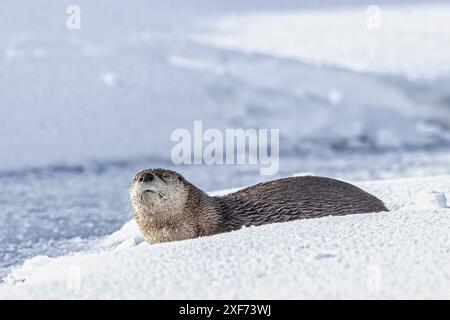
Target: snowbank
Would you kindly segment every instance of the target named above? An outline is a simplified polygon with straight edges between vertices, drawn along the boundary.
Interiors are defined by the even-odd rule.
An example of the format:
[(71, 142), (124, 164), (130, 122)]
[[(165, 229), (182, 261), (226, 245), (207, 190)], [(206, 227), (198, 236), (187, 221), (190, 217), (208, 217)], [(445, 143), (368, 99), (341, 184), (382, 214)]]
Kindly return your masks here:
[(397, 5), (358, 6), (329, 10), (323, 9), (313, 10), (252, 12), (243, 14), (232, 14), (202, 23), (203, 27), (207, 26), (214, 31), (204, 31), (194, 36), (197, 41), (222, 48), (232, 49), (249, 53), (262, 53), (279, 57), (296, 59), (306, 63), (334, 66), (359, 72), (374, 72), (383, 74), (402, 75), (412, 79), (423, 78), (431, 79), (450, 75), (450, 45), (447, 39), (450, 28), (448, 21), (450, 13), (450, 6), (444, 3), (424, 4)]
[[(326, 10), (308, 8), (307, 1), (287, 13), (275, 10), (279, 5), (272, 1), (260, 1), (274, 10), (261, 13), (256, 1), (246, 10), (236, 10), (231, 17), (217, 9), (216, 14), (192, 13), (205, 5), (183, 5), (196, 9), (160, 11), (160, 6), (179, 7), (173, 3), (165, 5), (160, 1), (129, 1), (125, 10), (119, 0), (101, 6), (96, 2), (81, 0), (76, 2), (89, 17), (78, 32), (65, 29), (65, 6), (50, 0), (42, 0), (36, 5), (3, 0), (1, 5), (8, 14), (3, 18), (0, 33), (0, 134), (8, 139), (0, 139), (0, 171), (60, 165), (81, 165), (152, 157), (168, 161), (171, 149), (170, 134), (179, 127), (192, 130), (193, 120), (203, 120), (207, 128), (281, 128), (282, 152), (299, 154), (299, 148), (308, 149), (370, 147), (393, 148), (441, 144), (449, 141), (448, 126), (450, 114), (446, 103), (450, 70), (450, 48), (448, 40), (450, 8), (447, 4), (397, 7), (380, 4), (382, 11), (381, 30), (367, 30), (366, 25), (366, 7), (338, 6)], [(408, 78), (428, 79), (432, 82), (412, 89)], [(422, 124), (429, 119), (441, 125)], [(238, 8), (243, 1), (232, 1)], [(391, 80), (391, 75), (399, 75), (400, 79)], [(375, 76), (360, 71), (377, 72)], [(45, 20), (39, 13), (44, 8)]]
[(219, 298), (270, 298), (274, 299), (323, 298), (450, 298), (450, 212), (448, 200), (450, 196), (450, 175), (430, 178), (417, 178), (359, 183), (359, 186), (383, 199), (392, 211), (388, 213), (377, 213), (339, 217), (329, 217), (256, 227), (246, 228), (235, 232), (197, 239), (150, 246), (144, 242), (134, 222), (130, 221), (119, 231), (95, 243), (92, 250), (56, 258), (38, 257), (29, 260), (11, 272), (0, 287), (0, 298), (176, 298), (208, 299)]

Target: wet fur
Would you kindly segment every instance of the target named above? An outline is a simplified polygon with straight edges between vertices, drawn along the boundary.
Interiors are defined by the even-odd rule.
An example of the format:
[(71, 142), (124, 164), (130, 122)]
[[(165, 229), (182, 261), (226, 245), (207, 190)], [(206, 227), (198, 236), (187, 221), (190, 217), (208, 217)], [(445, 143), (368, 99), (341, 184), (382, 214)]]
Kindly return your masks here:
[[(244, 226), (257, 226), (271, 223), (321, 217), (331, 215), (342, 215), (373, 212), (388, 211), (382, 201), (353, 185), (334, 179), (310, 176), (287, 178), (259, 184), (221, 197), (211, 197), (187, 181), (179, 174), (173, 171), (160, 169), (142, 171), (137, 174), (132, 185), (130, 196), (136, 220), (148, 243), (154, 243), (181, 240), (216, 234), (239, 229)], [(142, 183), (138, 181), (140, 176), (148, 172), (154, 173), (158, 178), (150, 183)], [(142, 191), (151, 188), (155, 191), (146, 193)]]

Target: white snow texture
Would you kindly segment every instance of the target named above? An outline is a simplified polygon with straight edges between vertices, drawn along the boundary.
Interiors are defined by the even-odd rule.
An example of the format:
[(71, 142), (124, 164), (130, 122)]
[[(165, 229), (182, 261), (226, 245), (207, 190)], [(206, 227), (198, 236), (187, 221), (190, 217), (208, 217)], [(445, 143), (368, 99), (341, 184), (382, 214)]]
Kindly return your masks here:
[[(59, 1), (1, 0), (0, 5), (0, 272), (7, 275), (0, 284), (0, 299), (28, 298), (33, 299), (201, 299), (424, 298), (450, 299), (450, 95), (450, 4), (442, 2), (376, 0), (380, 7), (367, 8), (368, 1), (288, 1), (238, 0), (104, 1), (76, 0), (82, 11), (82, 29), (75, 31), (65, 29), (66, 4)], [(385, 201), (391, 212), (321, 218), (246, 228), (234, 232), (180, 242), (147, 245), (133, 220), (118, 228), (130, 218), (119, 200), (137, 167), (163, 163), (170, 165), (171, 133), (178, 128), (192, 129), (194, 120), (204, 120), (204, 128), (280, 128), (281, 164), (280, 177), (304, 170), (347, 179)], [(194, 183), (219, 189), (244, 185), (261, 179), (254, 170), (220, 166), (191, 169)], [(380, 9), (380, 24), (367, 25), (369, 16)], [(398, 180), (359, 181), (394, 177)]]
[(152, 245), (145, 243), (133, 220), (118, 231), (97, 242), (98, 249), (55, 258), (35, 257), (10, 273), (6, 280), (7, 284), (0, 285), (0, 298), (103, 299), (135, 298), (140, 299), (247, 299), (378, 298), (450, 298), (450, 211), (447, 199), (450, 195), (450, 175), (431, 178), (416, 178), (358, 183), (360, 187), (384, 200), (391, 212), (320, 218), (248, 228), (229, 233), (185, 241)]

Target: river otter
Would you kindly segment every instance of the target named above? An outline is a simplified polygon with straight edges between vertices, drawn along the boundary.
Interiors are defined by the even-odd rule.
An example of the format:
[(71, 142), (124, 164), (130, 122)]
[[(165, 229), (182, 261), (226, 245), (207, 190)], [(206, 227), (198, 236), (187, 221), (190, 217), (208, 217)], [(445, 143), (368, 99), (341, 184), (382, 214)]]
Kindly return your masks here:
[(342, 215), (373, 212), (388, 211), (382, 201), (353, 185), (337, 180), (323, 177), (307, 176), (286, 178), (258, 184), (224, 196), (216, 197), (210, 196), (189, 182), (181, 175), (174, 171), (162, 169), (150, 169), (138, 173), (135, 177), (131, 186), (130, 195), (135, 218), (148, 243), (155, 243), (188, 239), (220, 233), (239, 229), (244, 226), (257, 226), (270, 223), (291, 221), (299, 219), (314, 218), (332, 215)]

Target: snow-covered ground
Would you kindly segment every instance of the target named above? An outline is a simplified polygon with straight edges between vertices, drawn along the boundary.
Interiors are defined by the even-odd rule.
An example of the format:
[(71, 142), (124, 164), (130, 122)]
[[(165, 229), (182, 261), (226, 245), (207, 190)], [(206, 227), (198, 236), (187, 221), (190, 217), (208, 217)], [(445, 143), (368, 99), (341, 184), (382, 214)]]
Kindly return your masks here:
[[(448, 297), (448, 270), (448, 211), (445, 207), (450, 171), (450, 4), (445, 1), (379, 0), (373, 8), (373, 1), (241, 0), (216, 1), (200, 0), (99, 1), (77, 0), (82, 16), (81, 30), (66, 29), (67, 3), (56, 1), (1, 0), (0, 9), (0, 275), (9, 281), (0, 287), (0, 297), (53, 297), (106, 297), (109, 293), (115, 297), (268, 297), (278, 292), (280, 297), (344, 297)], [(273, 179), (301, 171), (353, 181), (387, 201), (393, 213), (329, 218), (249, 229), (208, 238), (150, 247), (143, 243), (132, 222), (126, 191), (131, 177), (140, 169), (159, 166), (179, 170), (204, 191), (231, 188), (267, 180), (254, 166), (173, 166), (170, 160), (170, 133), (177, 128), (193, 129), (193, 120), (203, 120), (205, 128), (279, 128), (281, 137), (280, 172)], [(121, 283), (136, 283), (137, 271), (147, 269), (139, 285), (122, 291)], [(197, 276), (183, 282), (188, 271)], [(379, 27), (373, 17), (379, 12)]]
[(96, 242), (97, 248), (57, 258), (35, 257), (10, 273), (6, 279), (7, 284), (0, 285), (0, 298), (70, 298), (107, 299), (114, 298), (237, 299), (358, 298), (450, 298), (450, 202), (450, 176), (438, 176), (431, 178), (415, 178), (357, 183), (363, 188), (384, 200), (391, 212), (314, 219), (250, 228), (215, 236), (151, 246), (144, 242), (134, 221), (130, 221), (120, 230)]
[(368, 6), (363, 11), (360, 5), (353, 8), (291, 11), (242, 13), (213, 19), (208, 23), (203, 22), (201, 26), (208, 27), (207, 31), (193, 36), (197, 41), (214, 45), (221, 48), (227, 48), (250, 53), (261, 53), (273, 56), (293, 58), (304, 63), (319, 65), (329, 65), (360, 72), (370, 72), (386, 74), (404, 75), (411, 79), (420, 78), (434, 79), (442, 76), (446, 77), (450, 72), (450, 45), (449, 41), (450, 25), (448, 18), (450, 14), (450, 6), (432, 3), (387, 7), (382, 4)]

